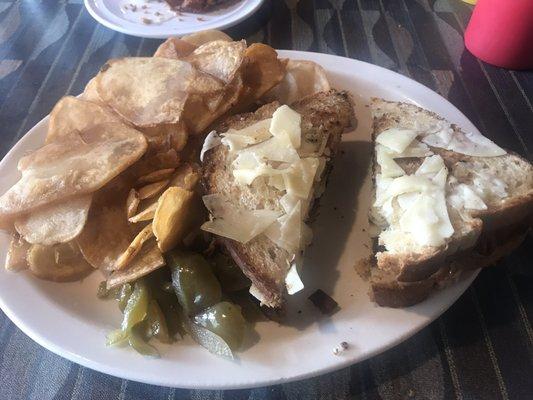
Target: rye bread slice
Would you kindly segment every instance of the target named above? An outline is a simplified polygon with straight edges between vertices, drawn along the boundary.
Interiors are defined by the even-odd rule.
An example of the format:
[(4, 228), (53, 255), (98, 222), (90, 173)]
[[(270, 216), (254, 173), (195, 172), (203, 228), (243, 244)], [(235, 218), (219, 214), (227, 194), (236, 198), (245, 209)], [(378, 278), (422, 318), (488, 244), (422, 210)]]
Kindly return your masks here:
[[(533, 166), (526, 160), (515, 154), (510, 153), (495, 157), (473, 157), (430, 146), (431, 151), (442, 156), (450, 176), (455, 177), (459, 182), (468, 184), (472, 182), (475, 170), (486, 170), (506, 184), (508, 195), (505, 199), (491, 198), (485, 201), (488, 208), (484, 210), (456, 210), (448, 204), (448, 212), (455, 231), (443, 246), (407, 249), (401, 253), (393, 253), (376, 245), (376, 252), (370, 279), (374, 300), (381, 306), (403, 307), (415, 304), (425, 299), (437, 288), (450, 283), (463, 270), (480, 268), (493, 264), (500, 258), (507, 254), (519, 245), (532, 225), (533, 217)], [(391, 102), (380, 99), (373, 99), (371, 105), (374, 118), (373, 127), (373, 138), (386, 129), (393, 127), (413, 128), (417, 122), (433, 123), (445, 120), (436, 114), (411, 104)], [(409, 174), (413, 174), (424, 160), (420, 158), (407, 158), (395, 160)], [(379, 165), (374, 161), (373, 176), (379, 173)], [(461, 134), (460, 128), (452, 125), (453, 132)], [(380, 221), (380, 228), (385, 229), (387, 225)]]
[[(263, 234), (244, 244), (225, 238), (219, 239), (252, 283), (263, 304), (270, 307), (278, 307), (282, 306), (285, 289), (285, 278), (291, 261), (289, 253), (275, 244)], [(343, 131), (352, 125), (354, 119), (353, 108), (349, 95), (345, 92), (332, 90), (309, 96), (291, 105), (292, 108), (302, 115), (302, 140), (315, 141), (327, 137), (326, 152), (328, 156), (327, 164), (321, 183), (325, 182), (327, 173), (331, 166), (331, 160), (337, 151)], [(231, 164), (234, 158), (222, 144), (205, 153), (203, 167), (203, 186), (207, 194), (222, 193), (234, 200), (236, 204), (250, 210), (261, 208), (276, 210), (282, 210), (279, 199), (284, 193), (270, 186), (261, 178), (256, 179), (250, 186), (236, 184), (233, 177)], [(280, 104), (275, 102), (263, 106), (254, 112), (232, 116), (221, 122), (216, 128), (217, 132), (226, 132), (229, 128), (241, 129), (260, 121), (271, 117)]]

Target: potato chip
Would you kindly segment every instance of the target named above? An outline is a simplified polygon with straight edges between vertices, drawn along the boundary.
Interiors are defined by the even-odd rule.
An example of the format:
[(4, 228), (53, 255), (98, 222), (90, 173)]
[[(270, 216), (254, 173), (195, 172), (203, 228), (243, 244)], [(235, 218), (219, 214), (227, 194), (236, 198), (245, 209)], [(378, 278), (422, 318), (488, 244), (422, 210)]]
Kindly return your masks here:
[(137, 181), (138, 184), (154, 183), (155, 182), (163, 180), (169, 178), (174, 173), (175, 169), (173, 168), (169, 168), (167, 169), (160, 169), (147, 174), (140, 177)]
[(197, 47), (209, 42), (214, 41), (232, 41), (232, 38), (223, 32), (218, 30), (206, 30), (187, 35), (182, 37), (181, 40), (191, 44)]
[(246, 49), (246, 43), (244, 40), (238, 41), (217, 41), (212, 41), (202, 45), (193, 51), (191, 54), (183, 59), (189, 62), (201, 71), (209, 74), (217, 78), (226, 83), (230, 83), (235, 77), (242, 65), (244, 60), (244, 56)]
[(198, 46), (191, 43), (185, 40), (174, 37), (169, 38), (159, 46), (154, 54), (154, 57), (160, 57), (174, 59), (181, 59), (193, 52)]
[(135, 257), (140, 251), (144, 243), (153, 237), (154, 237), (154, 233), (150, 224), (144, 227), (137, 235), (126, 249), (119, 257), (116, 262), (113, 268), (115, 270), (119, 270), (123, 269), (130, 264)]
[(324, 69), (319, 65), (311, 61), (289, 60), (287, 63), (285, 76), (282, 81), (264, 96), (265, 102), (278, 101), (285, 104), (290, 104), (304, 97), (318, 92), (330, 90), (330, 85)]
[(154, 217), (157, 206), (157, 201), (155, 201), (140, 212), (130, 218), (129, 217), (129, 222), (134, 223), (135, 223), (152, 220)]
[(110, 289), (128, 282), (134, 281), (165, 265), (165, 261), (154, 240), (145, 244), (142, 249), (133, 260), (129, 267), (125, 269), (112, 272), (107, 281), (107, 288)]
[(201, 73), (188, 62), (160, 57), (151, 58), (143, 57), (110, 60), (104, 65), (96, 78), (98, 94), (107, 105), (128, 121), (139, 127), (147, 127), (162, 124), (171, 124), (179, 122), (186, 104), (189, 100), (202, 99), (208, 111), (215, 109), (218, 105), (222, 97), (224, 86), (219, 80), (207, 74)]
[(135, 189), (131, 189), (126, 200), (126, 213), (128, 218), (129, 218), (135, 215), (137, 211), (140, 201), (138, 193)]
[(105, 106), (98, 94), (96, 84), (96, 79), (93, 77), (87, 84), (83, 92), (79, 98), (79, 99), (90, 102)]
[(28, 243), (49, 246), (59, 243), (64, 243), (70, 241), (78, 236), (81, 232), (86, 222), (92, 199), (92, 194), (88, 194), (44, 206), (25, 215), (15, 221), (15, 229)]
[(186, 190), (194, 191), (199, 181), (200, 177), (200, 168), (198, 165), (187, 163), (185, 163), (178, 167), (174, 175), (169, 184), (171, 186), (179, 187)]
[(246, 62), (243, 71), (243, 79), (245, 90), (238, 103), (238, 108), (243, 109), (260, 98), (268, 91), (281, 82), (285, 75), (285, 64), (278, 59), (277, 53), (274, 49), (267, 45), (259, 43), (254, 43), (246, 49), (245, 54)]
[(164, 188), (168, 185), (169, 181), (169, 179), (158, 182), (152, 183), (142, 187), (138, 190), (138, 195), (140, 200), (148, 199), (154, 197), (163, 191)]
[(94, 270), (84, 259), (79, 250), (78, 245), (74, 242), (69, 242), (51, 246), (44, 246), (36, 244), (32, 245), (28, 252), (28, 260), (29, 268), (33, 275), (41, 279), (59, 282), (66, 282), (75, 281), (83, 278)]
[(30, 248), (30, 244), (25, 241), (20, 235), (14, 234), (12, 237), (6, 257), (5, 265), (5, 269), (10, 271), (17, 272), (28, 268), (27, 255)]
[(140, 160), (133, 165), (130, 169), (131, 173), (138, 178), (151, 172), (158, 169), (175, 168), (180, 164), (180, 158), (177, 153), (175, 149), (170, 149), (162, 152), (158, 152), (154, 154), (147, 154)]
[(187, 143), (188, 137), (188, 131), (184, 123), (179, 123), (177, 124), (162, 124), (151, 127), (138, 128), (139, 130), (145, 134), (149, 144), (149, 152), (159, 152), (166, 151), (172, 148), (179, 152), (184, 148)]
[(88, 128), (103, 123), (120, 123), (121, 119), (118, 115), (107, 108), (97, 104), (71, 96), (65, 96), (55, 105), (50, 115), (50, 120), (45, 143), (49, 143), (58, 138), (70, 135), (74, 131), (83, 131)]
[(123, 124), (107, 123), (95, 126), (59, 139), (22, 158), (18, 164), (18, 169), (23, 173), (21, 179), (5, 193), (0, 198), (0, 218), (11, 218), (30, 211), (38, 207), (70, 197), (90, 193), (99, 189), (140, 158), (145, 151), (147, 146), (144, 136), (139, 132)]
[(177, 187), (170, 187), (160, 196), (152, 223), (153, 233), (156, 237), (158, 246), (163, 253), (170, 250), (183, 240), (186, 234), (190, 231), (194, 215), (193, 209), (195, 205), (194, 202), (199, 203), (199, 198), (193, 194), (194, 192)]
[(124, 204), (127, 195), (127, 191), (116, 193), (110, 190), (103, 190), (95, 195), (86, 225), (76, 240), (84, 257), (93, 267), (101, 270), (104, 274), (112, 271), (117, 259), (125, 250), (130, 244), (134, 234), (127, 220), (126, 211)]
[(207, 108), (200, 102), (189, 102), (186, 107), (183, 114), (184, 120), (193, 133), (201, 133), (215, 121), (237, 104), (239, 98), (243, 89), (243, 83), (242, 78), (239, 73), (232, 83), (226, 86), (226, 90), (224, 96), (219, 103), (218, 108), (210, 112), (198, 111)]
[(22, 178), (0, 198), (0, 214), (7, 215), (15, 215), (55, 201), (70, 196), (94, 191), (111, 179), (140, 157), (146, 146), (146, 142), (140, 133), (121, 124), (104, 124), (91, 129), (76, 133), (45, 146), (20, 160), (18, 167), (22, 172)]

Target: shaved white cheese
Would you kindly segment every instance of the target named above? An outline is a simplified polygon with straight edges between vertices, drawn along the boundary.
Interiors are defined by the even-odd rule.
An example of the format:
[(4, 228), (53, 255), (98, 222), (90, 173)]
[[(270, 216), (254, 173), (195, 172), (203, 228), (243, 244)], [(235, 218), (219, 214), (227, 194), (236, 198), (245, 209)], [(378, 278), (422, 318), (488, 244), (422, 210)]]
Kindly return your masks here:
[(507, 152), (484, 136), (470, 132), (464, 133), (460, 131), (455, 131), (451, 125), (445, 121), (440, 121), (427, 126), (418, 124), (417, 129), (422, 137), (422, 141), (430, 146), (441, 148), (472, 156), (483, 157), (490, 157), (503, 155)]
[(295, 149), (299, 148), (301, 144), (301, 115), (286, 105), (283, 105), (276, 110), (273, 114), (270, 126), (270, 132), (275, 137), (282, 135), (287, 135)]
[(432, 178), (431, 179), (434, 184), (441, 189), (444, 189), (446, 185), (448, 173), (448, 171), (446, 167), (444, 167)]
[(384, 177), (380, 174), (376, 174), (376, 191), (375, 198), (376, 196), (375, 202), (378, 204), (382, 204), (383, 202), (384, 195), (389, 185), (393, 182), (394, 178), (388, 178)]
[(287, 193), (281, 197), (279, 201), (280, 204), (284, 210), (285, 213), (287, 214), (291, 212), (293, 208), (297, 205), (300, 200), (300, 199), (288, 193)]
[(267, 302), (265, 298), (258, 288), (253, 284), (250, 287), (249, 292), (252, 296), (259, 300), (261, 305), (266, 304)]
[(209, 150), (221, 144), (221, 138), (217, 133), (217, 132), (213, 130), (206, 137), (203, 144), (200, 154), (200, 161), (203, 162), (204, 154)]
[(416, 158), (422, 157), (426, 157), (434, 154), (425, 143), (423, 143), (415, 139), (402, 153), (398, 153), (391, 151), (390, 154), (394, 159), (399, 158), (418, 157)]
[(441, 148), (448, 149), (449, 146), (453, 138), (454, 131), (449, 125), (448, 127), (444, 127), (440, 130), (423, 136), (422, 139), (423, 142), (430, 146)]
[(471, 133), (461, 134), (456, 133), (448, 146), (448, 150), (452, 150), (456, 152), (472, 156), (485, 157), (491, 157), (505, 155), (506, 151), (487, 138), (478, 134)]
[(319, 162), (316, 173), (315, 174), (315, 182), (316, 182), (320, 181), (325, 170), (327, 163), (326, 158), (324, 157), (318, 157), (318, 162)]
[(415, 192), (411, 192), (409, 193), (405, 193), (398, 196), (397, 195), (397, 199), (398, 203), (402, 210), (406, 210), (410, 208), (415, 202), (418, 198), (419, 197), (419, 193)]
[(406, 129), (391, 128), (382, 132), (376, 137), (375, 141), (378, 143), (383, 145), (397, 153), (402, 153), (411, 143), (417, 136), (418, 132), (414, 130)]
[(288, 294), (292, 295), (300, 291), (305, 287), (299, 275), (298, 270), (297, 262), (293, 262), (286, 276), (285, 281), (286, 286)]
[(203, 224), (201, 229), (217, 235), (235, 240), (241, 243), (246, 243), (265, 231), (269, 226), (273, 224), (280, 215), (280, 212), (272, 210), (249, 210), (237, 207), (233, 204), (224, 196), (220, 194), (204, 195), (203, 200), (205, 205), (211, 213), (212, 219)]
[(436, 187), (428, 178), (414, 175), (406, 175), (394, 179), (380, 198), (380, 201), (373, 204), (376, 206), (381, 206), (385, 201), (404, 193), (415, 192), (430, 192), (436, 189)]
[(277, 175), (273, 175), (269, 176), (268, 181), (267, 180), (268, 185), (273, 187), (281, 191), (285, 190), (285, 184), (283, 178), (281, 174), (275, 174)]
[(482, 199), (487, 200), (496, 199), (500, 200), (508, 196), (507, 190), (507, 186), (504, 181), (500, 179), (496, 176), (488, 171), (484, 170), (472, 170), (475, 175), (473, 179), (473, 188), (476, 193), (482, 197)]
[(292, 145), (291, 141), (286, 133), (282, 133), (263, 142), (249, 147), (241, 151), (241, 153), (253, 153), (257, 158), (265, 160), (292, 163), (298, 161), (300, 157)]
[(447, 200), (452, 207), (459, 209), (483, 210), (487, 209), (487, 205), (483, 201), (475, 192), (472, 188), (465, 184), (459, 184), (454, 187)]
[(415, 173), (415, 175), (429, 175), (433, 176), (438, 173), (441, 169), (445, 167), (443, 158), (439, 155), (433, 155), (425, 158), (423, 162), (420, 166)]
[(265, 119), (247, 127), (239, 130), (231, 129), (222, 134), (222, 144), (228, 146), (230, 151), (237, 151), (252, 145), (265, 141), (272, 136), (269, 131), (269, 127), (271, 123), (271, 119)]
[(444, 191), (438, 191), (431, 194), (419, 194), (416, 200), (412, 205), (400, 218), (399, 225), (402, 232), (410, 233), (417, 244), (424, 246), (439, 246), (444, 244), (446, 239), (450, 237), (454, 231), (453, 227), (450, 222), (444, 198)]
[(277, 222), (273, 224), (265, 231), (265, 235), (277, 245), (291, 254), (297, 254), (301, 248), (302, 240), (302, 225), (301, 200), (297, 203), (288, 214), (285, 214), (278, 218)]
[(400, 176), (405, 175), (405, 172), (384, 149), (382, 145), (376, 148), (376, 156), (377, 162), (380, 167), (381, 171), (380, 172), (383, 177), (390, 177), (392, 178)]
[(297, 162), (293, 163), (287, 172), (282, 175), (286, 189), (289, 194), (302, 199), (307, 199), (310, 195), (311, 189), (313, 185), (316, 172), (318, 168), (319, 162), (317, 158), (309, 157), (307, 158), (301, 159)]
[(266, 175), (270, 177), (283, 174), (284, 170), (274, 169), (259, 159), (257, 157), (254, 153), (243, 152), (239, 154), (232, 164), (234, 166), (232, 173), (237, 183), (241, 184), (250, 185), (257, 177)]

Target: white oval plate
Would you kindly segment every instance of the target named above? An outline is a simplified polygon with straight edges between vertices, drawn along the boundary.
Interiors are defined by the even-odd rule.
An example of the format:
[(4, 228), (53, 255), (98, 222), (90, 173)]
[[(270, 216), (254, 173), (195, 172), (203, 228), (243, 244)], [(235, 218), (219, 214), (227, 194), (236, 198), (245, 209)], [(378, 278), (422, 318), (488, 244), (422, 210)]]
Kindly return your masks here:
[[(92, 17), (105, 26), (113, 30), (130, 35), (149, 38), (167, 38), (171, 36), (179, 36), (209, 29), (223, 29), (234, 25), (246, 18), (257, 10), (264, 0), (238, 0), (227, 7), (207, 13), (182, 13), (178, 16), (167, 19), (171, 9), (165, 2), (159, 3), (154, 1), (138, 0), (84, 0), (85, 6)], [(137, 11), (123, 11), (124, 7), (130, 4), (137, 5)], [(155, 22), (157, 18), (153, 13), (158, 12), (164, 15), (164, 21), (159, 23)], [(150, 19), (154, 23), (146, 24), (142, 22), (142, 17)], [(146, 9), (140, 8), (144, 4), (148, 5)]]
[[(111, 375), (152, 384), (186, 388), (225, 389), (271, 385), (318, 375), (356, 363), (386, 350), (411, 336), (443, 313), (469, 286), (477, 273), (472, 273), (418, 305), (403, 309), (379, 308), (367, 296), (368, 286), (354, 270), (355, 261), (368, 254), (367, 213), (370, 196), (369, 162), (371, 153), (369, 138), (370, 116), (366, 103), (372, 95), (394, 100), (412, 102), (440, 114), (465, 129), (479, 133), (470, 121), (444, 98), (418, 83), (394, 72), (363, 62), (330, 55), (291, 51), (279, 51), (281, 57), (313, 60), (325, 68), (334, 87), (350, 91), (355, 96), (358, 127), (356, 131), (346, 134), (325, 195), (321, 198), (320, 216), (313, 225), (314, 241), (307, 253), (303, 276), (306, 288), (289, 299), (288, 306), (289, 327), (266, 321), (258, 324), (248, 338), (248, 344), (235, 361), (218, 358), (188, 339), (169, 345), (156, 344), (162, 355), (160, 359), (147, 359), (126, 348), (105, 348), (105, 334), (120, 325), (121, 315), (114, 301), (101, 301), (96, 298), (96, 290), (101, 277), (96, 272), (82, 282), (62, 284), (37, 280), (25, 273), (12, 273), (0, 269), (0, 306), (12, 321), (31, 338), (48, 349), (74, 362)], [(26, 134), (0, 163), (0, 194), (18, 179), (17, 161), (23, 154), (43, 144), (48, 121), (46, 117)], [(319, 314), (307, 298), (318, 287), (330, 295), (340, 304), (340, 311), (328, 318)], [(342, 341), (349, 343), (349, 349), (340, 356), (334, 356), (331, 350)], [(4, 258), (8, 245), (8, 236), (3, 233), (0, 237), (0, 262)]]

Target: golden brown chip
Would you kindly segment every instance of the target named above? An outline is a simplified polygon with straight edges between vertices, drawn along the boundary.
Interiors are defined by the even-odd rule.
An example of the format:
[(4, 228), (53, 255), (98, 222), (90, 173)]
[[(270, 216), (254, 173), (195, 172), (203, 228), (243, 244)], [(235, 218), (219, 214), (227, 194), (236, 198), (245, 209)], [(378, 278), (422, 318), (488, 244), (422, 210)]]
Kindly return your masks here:
[(108, 123), (95, 126), (59, 139), (20, 159), (18, 167), (22, 174), (21, 179), (5, 193), (0, 198), (0, 218), (9, 219), (28, 212), (39, 207), (74, 196), (90, 193), (99, 189), (140, 158), (145, 151), (147, 146), (144, 136), (139, 132), (123, 124), (113, 123)]
[(206, 30), (187, 35), (180, 39), (197, 47), (209, 42), (222, 40), (225, 41), (232, 41), (232, 38), (223, 32), (218, 30)]
[(141, 187), (138, 191), (138, 195), (140, 200), (148, 199), (154, 197), (163, 191), (163, 190), (168, 184), (170, 180), (166, 179), (166, 180), (161, 181), (146, 185), (146, 186)]
[(254, 43), (246, 49), (245, 55), (246, 63), (243, 72), (243, 78), (245, 89), (243, 94), (239, 100), (238, 108), (243, 109), (262, 97), (268, 91), (281, 82), (285, 75), (285, 64), (278, 59), (277, 53), (274, 49), (267, 45), (258, 43)]
[(330, 85), (324, 69), (319, 65), (311, 61), (293, 60), (289, 60), (287, 63), (285, 76), (281, 82), (267, 93), (264, 97), (265, 102), (278, 101), (285, 104), (290, 104), (304, 97), (318, 92), (330, 90)]
[(66, 282), (75, 281), (83, 278), (94, 270), (84, 259), (79, 250), (78, 245), (74, 242), (70, 242), (52, 246), (32, 245), (28, 252), (28, 260), (29, 268), (33, 275), (41, 279), (59, 282)]
[(164, 259), (154, 240), (145, 244), (140, 252), (133, 260), (130, 266), (124, 270), (114, 271), (109, 277), (107, 281), (107, 288), (110, 289), (128, 282), (134, 281), (165, 265)]
[(69, 242), (80, 234), (86, 222), (92, 199), (92, 194), (88, 194), (44, 206), (25, 215), (15, 221), (15, 229), (28, 243), (49, 246), (59, 243)]
[(137, 126), (142, 127), (154, 126), (160, 124), (175, 124), (181, 120), (183, 111), (187, 102), (200, 97), (209, 111), (217, 107), (223, 93), (223, 84), (217, 79), (207, 74), (201, 73), (188, 62), (160, 57), (136, 57), (111, 60), (104, 65), (96, 78), (98, 94), (103, 101), (125, 119)]
[(246, 42), (243, 40), (234, 42), (217, 40), (209, 42), (200, 46), (184, 59), (189, 62), (201, 71), (216, 77), (226, 83), (230, 83), (235, 77), (242, 65), (244, 60), (244, 56), (246, 49)]
[(139, 177), (147, 174), (155, 170), (161, 169), (172, 168), (176, 168), (180, 163), (180, 158), (177, 153), (175, 149), (170, 149), (165, 151), (154, 154), (147, 154), (130, 168), (132, 174), (138, 178)]
[(126, 213), (128, 218), (129, 218), (135, 215), (137, 211), (140, 201), (138, 193), (135, 189), (131, 189), (126, 200)]
[(28, 268), (27, 255), (30, 248), (30, 244), (25, 241), (19, 234), (13, 234), (6, 257), (5, 265), (5, 269), (10, 271), (17, 272)]
[(160, 169), (147, 174), (140, 177), (137, 181), (138, 184), (144, 184), (157, 182), (168, 178), (174, 173), (175, 169), (173, 168), (169, 168), (165, 169)]
[(149, 145), (149, 152), (153, 153), (157, 153), (169, 150), (170, 149), (174, 149), (179, 152), (185, 147), (188, 139), (188, 132), (185, 123), (179, 123), (177, 124), (162, 124), (152, 127), (139, 128), (140, 131), (144, 133), (147, 138)]
[(121, 184), (120, 179), (117, 185), (108, 185), (96, 193), (93, 199), (93, 203), (85, 227), (76, 240), (84, 257), (94, 268), (98, 268), (105, 274), (111, 271), (120, 255), (124, 252), (131, 242), (135, 235), (135, 233), (127, 220), (126, 209), (124, 206), (129, 190)]
[(186, 190), (194, 191), (199, 181), (200, 177), (200, 168), (198, 165), (189, 163), (184, 163), (177, 168), (175, 173), (170, 182), (169, 186), (179, 187)]
[(201, 101), (197, 102), (192, 101), (188, 103), (184, 111), (183, 118), (192, 133), (201, 133), (215, 121), (236, 105), (244, 87), (240, 72), (235, 78), (226, 88), (224, 96), (219, 103), (219, 107), (210, 112), (200, 111), (198, 110), (204, 110), (206, 107)]
[(135, 223), (152, 220), (154, 217), (157, 206), (157, 201), (155, 201), (140, 212), (130, 218), (129, 217), (129, 222), (134, 223)]
[(49, 143), (58, 138), (68, 136), (74, 131), (83, 131), (91, 127), (104, 123), (122, 123), (120, 117), (115, 113), (107, 108), (89, 101), (70, 96), (65, 96), (55, 105), (50, 115), (49, 127), (47, 132), (46, 143)]
[(169, 38), (159, 46), (154, 54), (154, 57), (160, 57), (174, 59), (181, 59), (193, 52), (197, 46), (179, 38), (173, 37)]
[(195, 196), (194, 192), (177, 187), (170, 187), (160, 196), (152, 223), (153, 232), (156, 237), (159, 248), (163, 253), (170, 250), (183, 240), (186, 234), (190, 231), (194, 217), (194, 206), (195, 200), (198, 204), (199, 197)]
[(142, 229), (133, 240), (123, 253), (118, 258), (113, 269), (115, 270), (119, 270), (123, 269), (130, 264), (135, 257), (140, 251), (144, 243), (154, 236), (154, 233), (150, 224)]
[(98, 94), (96, 86), (96, 80), (97, 79), (93, 78), (87, 83), (83, 92), (79, 98), (82, 100), (87, 101), (101, 105), (105, 106)]

